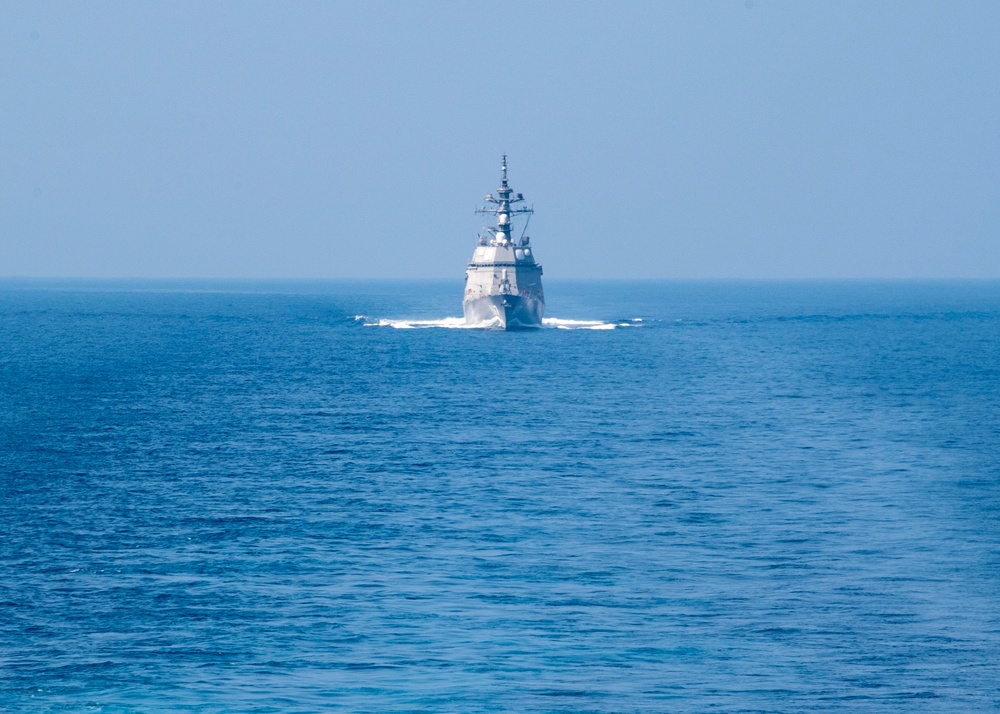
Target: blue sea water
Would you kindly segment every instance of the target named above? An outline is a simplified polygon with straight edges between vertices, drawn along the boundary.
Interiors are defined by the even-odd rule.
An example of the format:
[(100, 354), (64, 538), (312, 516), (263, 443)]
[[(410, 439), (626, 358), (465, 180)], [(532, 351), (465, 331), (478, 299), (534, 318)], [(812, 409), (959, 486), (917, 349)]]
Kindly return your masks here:
[(0, 294), (0, 711), (219, 711), (968, 712), (1000, 709), (1000, 283), (549, 282), (549, 328), (516, 333), (446, 328), (460, 311), (461, 283), (6, 282)]

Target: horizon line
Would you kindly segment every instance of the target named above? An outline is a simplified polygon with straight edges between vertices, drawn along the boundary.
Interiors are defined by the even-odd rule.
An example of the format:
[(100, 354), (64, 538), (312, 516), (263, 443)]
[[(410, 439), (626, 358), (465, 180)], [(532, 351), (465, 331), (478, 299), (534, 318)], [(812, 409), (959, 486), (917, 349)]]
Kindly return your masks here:
[[(113, 276), (49, 275), (0, 275), (0, 282), (29, 282), (33, 281), (68, 282), (113, 282), (118, 281), (141, 282), (302, 282), (398, 282), (403, 283), (426, 282), (452, 282), (456, 277), (330, 276), (324, 277), (246, 276)], [(713, 276), (678, 277), (674, 276), (603, 277), (587, 276), (549, 276), (549, 281), (618, 282), (991, 282), (1000, 281), (1000, 275), (990, 276), (802, 276), (795, 277)]]

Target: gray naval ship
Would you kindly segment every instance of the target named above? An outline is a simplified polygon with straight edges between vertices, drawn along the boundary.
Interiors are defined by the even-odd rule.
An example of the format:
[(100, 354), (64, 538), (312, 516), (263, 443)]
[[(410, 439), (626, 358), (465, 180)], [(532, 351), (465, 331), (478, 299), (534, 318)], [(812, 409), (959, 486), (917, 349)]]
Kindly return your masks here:
[[(508, 330), (541, 327), (544, 309), (544, 295), (541, 282), (542, 268), (535, 260), (528, 236), (524, 235), (533, 210), (525, 206), (522, 194), (512, 192), (508, 185), (506, 155), (503, 155), (501, 184), (495, 195), (487, 193), (485, 200), (487, 205), (476, 212), (496, 216), (496, 226), (484, 228), (466, 272), (467, 276), (463, 305), (466, 323)], [(515, 240), (512, 218), (519, 215), (528, 215), (520, 236)]]

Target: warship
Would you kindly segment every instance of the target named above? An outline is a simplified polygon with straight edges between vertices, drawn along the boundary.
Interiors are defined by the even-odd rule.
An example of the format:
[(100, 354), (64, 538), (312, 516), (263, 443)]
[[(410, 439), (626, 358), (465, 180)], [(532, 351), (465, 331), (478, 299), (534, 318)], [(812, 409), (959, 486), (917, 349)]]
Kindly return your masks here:
[[(535, 260), (529, 238), (525, 233), (533, 209), (525, 206), (522, 194), (513, 192), (508, 185), (507, 168), (507, 157), (503, 154), (501, 170), (501, 184), (496, 193), (485, 195), (486, 205), (475, 212), (496, 217), (496, 225), (484, 228), (478, 237), (476, 248), (466, 270), (466, 283), (462, 309), (467, 324), (509, 330), (541, 327), (544, 308), (544, 295), (541, 282), (542, 268)], [(515, 241), (512, 217), (527, 215), (520, 235)]]

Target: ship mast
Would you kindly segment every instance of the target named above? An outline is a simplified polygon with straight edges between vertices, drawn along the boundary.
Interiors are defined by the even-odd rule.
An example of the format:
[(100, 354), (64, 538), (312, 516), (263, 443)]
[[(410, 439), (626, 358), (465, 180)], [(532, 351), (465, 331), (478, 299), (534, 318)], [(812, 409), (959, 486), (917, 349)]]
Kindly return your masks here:
[(491, 245), (507, 246), (512, 242), (512, 228), (511, 217), (515, 215), (532, 214), (534, 209), (515, 205), (525, 202), (521, 193), (514, 194), (508, 185), (507, 170), (507, 156), (503, 153), (501, 171), (502, 171), (501, 184), (497, 191), (497, 195), (487, 194), (484, 200), (490, 205), (477, 209), (476, 213), (493, 215), (497, 215), (497, 226), (484, 228), (492, 235)]

